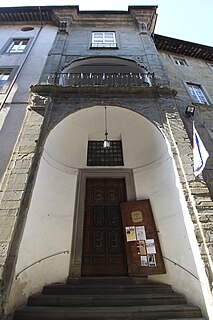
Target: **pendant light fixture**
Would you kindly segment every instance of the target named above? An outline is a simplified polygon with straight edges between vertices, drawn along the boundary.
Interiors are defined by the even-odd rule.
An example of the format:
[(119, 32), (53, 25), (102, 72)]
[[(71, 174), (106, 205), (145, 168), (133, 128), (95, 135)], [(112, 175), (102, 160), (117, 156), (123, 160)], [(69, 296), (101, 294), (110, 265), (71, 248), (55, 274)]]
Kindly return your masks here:
[(103, 143), (103, 148), (105, 149), (109, 149), (110, 147), (110, 141), (108, 139), (107, 124), (107, 111), (106, 107), (104, 107), (105, 109), (105, 139)]

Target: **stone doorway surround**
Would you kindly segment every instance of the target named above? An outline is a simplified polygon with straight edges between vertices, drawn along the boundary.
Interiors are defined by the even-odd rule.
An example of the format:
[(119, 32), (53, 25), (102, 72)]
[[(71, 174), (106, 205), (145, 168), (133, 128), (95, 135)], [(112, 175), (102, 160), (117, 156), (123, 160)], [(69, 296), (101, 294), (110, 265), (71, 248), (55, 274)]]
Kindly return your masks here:
[(106, 169), (83, 169), (79, 171), (77, 186), (77, 191), (76, 200), (74, 221), (73, 230), (73, 235), (71, 252), (71, 256), (69, 277), (73, 278), (81, 276), (81, 267), (82, 251), (83, 235), (84, 205), (85, 201), (86, 179), (89, 178), (124, 178), (126, 183), (127, 201), (133, 200), (136, 198), (136, 194), (135, 190), (133, 173), (131, 169), (110, 169), (104, 168)]

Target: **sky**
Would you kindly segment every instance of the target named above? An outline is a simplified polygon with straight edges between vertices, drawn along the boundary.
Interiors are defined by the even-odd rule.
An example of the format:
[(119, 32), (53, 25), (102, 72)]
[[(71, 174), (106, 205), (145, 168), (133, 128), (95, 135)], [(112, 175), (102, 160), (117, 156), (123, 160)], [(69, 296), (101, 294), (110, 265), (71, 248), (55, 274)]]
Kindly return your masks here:
[(30, 0), (32, 1), (24, 0), (5, 0), (7, 1), (0, 0), (0, 7), (28, 6), (57, 5), (79, 5), (79, 10), (128, 10), (128, 5), (157, 5), (158, 7), (157, 11), (158, 16), (155, 33), (166, 36), (188, 41), (206, 45), (213, 47), (213, 19), (212, 15), (213, 9), (213, 0), (105, 0), (107, 1), (99, 0)]

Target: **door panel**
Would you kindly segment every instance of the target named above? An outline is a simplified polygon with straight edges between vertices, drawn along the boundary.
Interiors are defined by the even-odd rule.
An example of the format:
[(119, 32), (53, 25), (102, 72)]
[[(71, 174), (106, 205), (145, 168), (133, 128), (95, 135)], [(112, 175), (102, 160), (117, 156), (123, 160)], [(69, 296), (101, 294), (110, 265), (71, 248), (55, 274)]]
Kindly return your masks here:
[(84, 234), (83, 243), (82, 266), (82, 276), (114, 275), (118, 275), (122, 276), (127, 274), (126, 256), (125, 254), (123, 230), (121, 220), (120, 202), (126, 201), (126, 192), (125, 179), (115, 178), (110, 179), (106, 178), (91, 178), (86, 180), (85, 214), (84, 221)]
[(160, 245), (156, 228), (150, 203), (148, 199), (144, 200), (136, 201), (131, 201), (121, 204), (122, 219), (125, 235), (125, 242), (126, 252), (127, 258), (128, 270), (129, 275), (136, 276), (140, 276), (165, 273), (165, 269), (161, 251)]

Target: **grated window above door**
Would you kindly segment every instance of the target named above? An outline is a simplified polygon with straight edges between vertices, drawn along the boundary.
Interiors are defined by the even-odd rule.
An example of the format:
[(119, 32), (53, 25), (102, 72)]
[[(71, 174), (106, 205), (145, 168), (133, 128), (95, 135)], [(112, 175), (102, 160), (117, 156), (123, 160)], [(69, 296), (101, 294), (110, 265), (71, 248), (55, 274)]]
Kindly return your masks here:
[(110, 148), (107, 149), (103, 147), (103, 141), (88, 141), (87, 167), (88, 166), (124, 166), (123, 159), (122, 144), (120, 140), (110, 140)]

